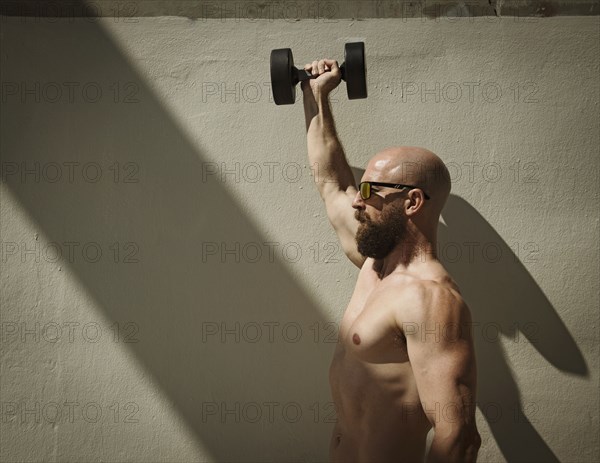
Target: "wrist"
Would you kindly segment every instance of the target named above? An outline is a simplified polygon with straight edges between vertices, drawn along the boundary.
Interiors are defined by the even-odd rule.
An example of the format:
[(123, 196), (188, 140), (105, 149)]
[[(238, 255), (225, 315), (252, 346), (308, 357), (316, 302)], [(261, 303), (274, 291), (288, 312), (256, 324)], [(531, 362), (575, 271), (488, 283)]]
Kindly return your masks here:
[(322, 117), (327, 115), (331, 115), (331, 111), (328, 93), (326, 94), (322, 94), (316, 93), (309, 98), (305, 98), (305, 108), (314, 116), (318, 116)]

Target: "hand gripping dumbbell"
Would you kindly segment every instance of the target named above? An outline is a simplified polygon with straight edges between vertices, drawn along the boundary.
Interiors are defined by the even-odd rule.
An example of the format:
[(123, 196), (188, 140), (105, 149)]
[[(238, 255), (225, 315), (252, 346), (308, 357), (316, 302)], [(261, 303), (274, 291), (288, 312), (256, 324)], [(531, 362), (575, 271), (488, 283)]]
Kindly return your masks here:
[[(317, 78), (319, 75), (313, 75), (305, 70), (294, 67), (292, 52), (289, 48), (272, 50), (270, 58), (270, 72), (272, 89), (274, 100), (277, 105), (294, 104), (296, 97), (296, 84), (301, 81)], [(345, 43), (344, 54), (344, 62), (340, 65), (341, 76), (346, 82), (348, 98), (353, 99), (367, 98), (366, 75), (366, 66), (363, 42)]]

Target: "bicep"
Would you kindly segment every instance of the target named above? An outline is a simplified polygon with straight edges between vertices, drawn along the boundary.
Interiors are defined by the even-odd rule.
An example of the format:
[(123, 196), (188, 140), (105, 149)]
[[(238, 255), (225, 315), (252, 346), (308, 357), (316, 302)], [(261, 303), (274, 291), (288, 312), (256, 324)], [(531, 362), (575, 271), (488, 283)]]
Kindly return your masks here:
[(357, 267), (361, 268), (366, 258), (358, 252), (356, 241), (356, 233), (358, 226), (358, 222), (355, 218), (354, 211), (352, 203), (358, 191), (353, 185), (344, 190), (338, 190), (330, 192), (325, 198), (325, 204), (329, 220), (337, 234), (343, 250), (346, 255)]

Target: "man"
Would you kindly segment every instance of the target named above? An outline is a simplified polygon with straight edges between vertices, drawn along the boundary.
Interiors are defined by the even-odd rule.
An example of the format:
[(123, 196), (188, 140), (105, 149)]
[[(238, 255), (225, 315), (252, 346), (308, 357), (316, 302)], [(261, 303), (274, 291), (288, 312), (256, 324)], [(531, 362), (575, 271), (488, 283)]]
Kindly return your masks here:
[(431, 462), (475, 462), (481, 441), (475, 421), (476, 368), (469, 309), (462, 298), (459, 289), (437, 258), (435, 246), (439, 216), (450, 191), (450, 180), (447, 168), (438, 156), (425, 149), (407, 146), (384, 149), (370, 160), (358, 190), (335, 129), (327, 95), (340, 83), (341, 75), (337, 61), (324, 59), (305, 65), (306, 70), (319, 77), (302, 82), (309, 162), (317, 166), (315, 178), (330, 220), (348, 257), (360, 270), (355, 289), (340, 325), (338, 341), (329, 372), (329, 380), (338, 418), (330, 442), (330, 462), (421, 462), (425, 459), (426, 437), (433, 426), (434, 435), (426, 461)]

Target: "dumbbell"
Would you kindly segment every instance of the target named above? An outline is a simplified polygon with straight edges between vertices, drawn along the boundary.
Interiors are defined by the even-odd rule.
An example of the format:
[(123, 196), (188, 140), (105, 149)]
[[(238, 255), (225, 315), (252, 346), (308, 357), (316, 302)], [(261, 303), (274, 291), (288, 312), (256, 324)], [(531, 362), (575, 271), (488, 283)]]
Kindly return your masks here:
[[(294, 104), (296, 97), (296, 84), (301, 81), (317, 78), (319, 75), (313, 75), (305, 70), (294, 67), (292, 51), (288, 48), (271, 50), (270, 67), (271, 83), (274, 100), (277, 105)], [(346, 83), (348, 99), (367, 98), (366, 75), (366, 66), (363, 42), (345, 43), (344, 54), (344, 62), (340, 65), (341, 77)]]

